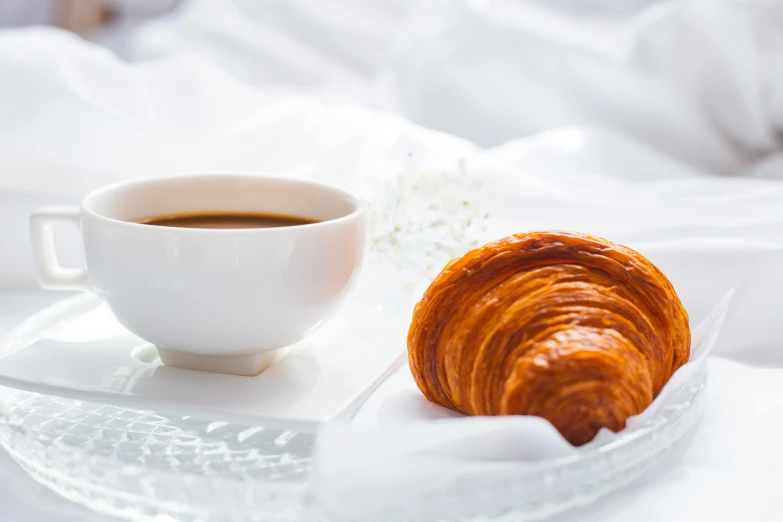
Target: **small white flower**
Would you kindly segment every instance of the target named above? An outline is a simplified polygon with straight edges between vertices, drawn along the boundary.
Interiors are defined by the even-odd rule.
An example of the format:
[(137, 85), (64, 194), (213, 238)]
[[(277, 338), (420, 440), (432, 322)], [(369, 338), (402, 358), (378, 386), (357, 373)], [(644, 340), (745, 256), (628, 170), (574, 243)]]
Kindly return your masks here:
[(406, 172), (396, 178), (393, 185), (383, 190), (383, 197), (377, 198), (371, 204), (369, 219), (371, 251), (384, 256), (402, 270), (412, 272), (421, 277), (433, 277), (449, 260), (461, 255), (477, 245), (490, 213), (477, 205), (473, 196), (481, 184), (467, 177), (463, 161), (456, 172)]

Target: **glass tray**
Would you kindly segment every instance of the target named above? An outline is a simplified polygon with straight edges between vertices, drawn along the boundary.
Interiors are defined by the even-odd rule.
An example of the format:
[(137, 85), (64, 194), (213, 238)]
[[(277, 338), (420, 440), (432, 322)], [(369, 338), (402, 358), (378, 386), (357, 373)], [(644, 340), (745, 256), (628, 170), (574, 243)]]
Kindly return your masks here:
[[(307, 491), (314, 439), (312, 434), (178, 416), (0, 388), (0, 444), (32, 477), (68, 499), (99, 512), (131, 520), (162, 520), (201, 521), (323, 521), (342, 520), (337, 514), (324, 512)], [(386, 521), (482, 520), (536, 520), (590, 502), (634, 480), (657, 461), (687, 432), (697, 418), (708, 369), (704, 361), (691, 381), (677, 391), (675, 403), (647, 423), (628, 430), (612, 443), (587, 449), (574, 456), (558, 460), (520, 464), (507, 472), (447, 478), (436, 493), (383, 514)], [(66, 318), (69, 312), (59, 304), (35, 315), (41, 324)], [(5, 340), (13, 344), (14, 331)], [(28, 320), (25, 335), (31, 333)]]

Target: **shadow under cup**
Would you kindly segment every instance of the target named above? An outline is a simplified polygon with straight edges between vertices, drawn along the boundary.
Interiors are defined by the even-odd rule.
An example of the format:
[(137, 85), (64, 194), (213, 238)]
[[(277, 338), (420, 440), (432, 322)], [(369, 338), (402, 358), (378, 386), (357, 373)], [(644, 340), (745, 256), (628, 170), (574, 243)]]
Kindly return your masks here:
[[(296, 343), (334, 313), (351, 285), (363, 257), (365, 241), (363, 205), (355, 195), (335, 187), (301, 180), (245, 175), (199, 175), (140, 181), (108, 186), (89, 195), (82, 204), (82, 229), (87, 269), (94, 290), (108, 302), (120, 322), (133, 333), (156, 345), (165, 365), (253, 376), (267, 367), (274, 358), (274, 350)], [(316, 223), (277, 228), (212, 229), (163, 227), (137, 223), (160, 216), (222, 213), (290, 215), (310, 219)]]

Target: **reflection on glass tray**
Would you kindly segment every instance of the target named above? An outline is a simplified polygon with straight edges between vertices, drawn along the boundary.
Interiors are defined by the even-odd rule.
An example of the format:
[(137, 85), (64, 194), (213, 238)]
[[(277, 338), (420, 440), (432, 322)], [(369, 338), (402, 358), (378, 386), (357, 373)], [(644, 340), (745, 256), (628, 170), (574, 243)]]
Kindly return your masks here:
[[(263, 521), (339, 521), (313, 502), (306, 485), (310, 470), (314, 435), (257, 426), (252, 427), (130, 409), (0, 388), (0, 444), (31, 476), (67, 498), (103, 513), (134, 520), (158, 517), (186, 522), (213, 520), (229, 522)], [(693, 381), (679, 391), (676, 407), (665, 410), (654, 422), (640, 426), (610, 445), (595, 447), (569, 458), (531, 463), (518, 463), (502, 472), (446, 477), (435, 494), (385, 513), (382, 521), (489, 520), (504, 521), (538, 520), (594, 500), (631, 482), (666, 454), (696, 421), (707, 374), (704, 364)]]

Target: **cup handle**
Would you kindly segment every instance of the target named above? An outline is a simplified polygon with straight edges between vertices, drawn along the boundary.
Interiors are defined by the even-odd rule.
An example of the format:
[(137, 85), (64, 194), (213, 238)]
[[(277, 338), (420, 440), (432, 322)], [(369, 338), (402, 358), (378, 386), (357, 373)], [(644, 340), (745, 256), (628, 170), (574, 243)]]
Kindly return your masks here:
[(43, 288), (57, 290), (73, 290), (92, 291), (92, 285), (86, 269), (65, 268), (60, 265), (57, 255), (53, 236), (52, 225), (57, 222), (71, 223), (80, 229), (81, 225), (80, 212), (78, 208), (68, 208), (50, 207), (37, 210), (30, 217), (30, 227), (33, 252), (39, 276), (39, 282)]

